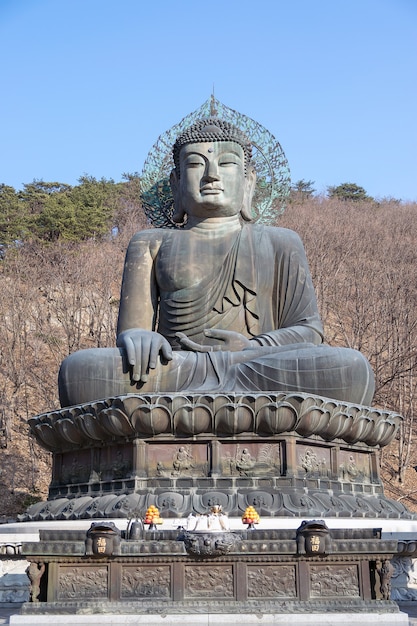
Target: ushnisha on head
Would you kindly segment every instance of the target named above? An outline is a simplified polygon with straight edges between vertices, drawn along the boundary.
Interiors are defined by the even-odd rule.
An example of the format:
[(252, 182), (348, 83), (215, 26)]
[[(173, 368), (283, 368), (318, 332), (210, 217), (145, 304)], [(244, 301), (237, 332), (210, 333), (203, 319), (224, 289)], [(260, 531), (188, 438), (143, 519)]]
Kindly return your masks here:
[[(171, 174), (171, 185), (174, 197), (175, 209), (174, 222), (183, 222), (184, 216), (190, 212), (185, 199), (189, 183), (184, 180), (184, 154), (191, 152), (190, 145), (197, 144), (196, 149), (200, 148), (201, 153), (207, 152), (206, 157), (213, 158), (213, 154), (222, 150), (229, 151), (230, 146), (236, 144), (234, 150), (241, 154), (241, 169), (235, 174), (236, 191), (242, 190), (235, 195), (243, 197), (239, 201), (239, 212), (242, 218), (248, 221), (252, 220), (251, 204), (256, 178), (255, 172), (252, 162), (252, 145), (246, 135), (237, 127), (227, 121), (212, 117), (199, 120), (178, 136), (173, 148), (173, 158), (175, 167)], [(226, 200), (226, 192), (230, 190), (230, 181), (225, 180), (224, 198), (218, 200), (220, 205), (222, 199)], [(204, 180), (211, 176), (206, 172), (202, 177), (202, 189), (204, 189)], [(241, 181), (236, 180), (241, 175)]]

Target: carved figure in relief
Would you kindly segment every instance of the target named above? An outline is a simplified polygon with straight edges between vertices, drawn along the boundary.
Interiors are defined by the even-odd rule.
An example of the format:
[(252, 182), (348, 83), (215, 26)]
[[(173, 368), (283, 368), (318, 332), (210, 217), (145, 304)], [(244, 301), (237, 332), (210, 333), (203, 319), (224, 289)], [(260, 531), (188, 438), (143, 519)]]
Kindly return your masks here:
[(247, 448), (244, 448), (237, 459), (235, 463), (236, 467), (240, 474), (247, 474), (250, 470), (254, 468), (256, 461), (252, 456)]
[(123, 478), (126, 474), (127, 469), (129, 465), (124, 461), (122, 452), (119, 449), (116, 454), (116, 458), (113, 463), (112, 467), (113, 479)]
[(304, 470), (308, 473), (318, 472), (320, 465), (317, 456), (315, 452), (308, 447), (304, 454), (301, 458), (301, 464)]
[(391, 579), (395, 569), (394, 567), (388, 559), (378, 560), (376, 563), (376, 568), (380, 578), (380, 590), (383, 600), (389, 600), (391, 595)]
[(280, 445), (268, 444), (263, 445), (256, 449), (256, 455), (247, 448), (241, 449), (238, 443), (233, 458), (228, 451), (224, 456), (223, 462), (225, 467), (228, 467), (232, 475), (251, 476), (255, 471), (257, 475), (265, 475), (275, 473), (280, 467)]
[(183, 471), (191, 469), (194, 467), (194, 460), (192, 455), (189, 451), (185, 446), (181, 446), (175, 454), (174, 457), (173, 466), (176, 473), (180, 473)]
[(363, 480), (365, 476), (365, 472), (363, 468), (358, 467), (356, 460), (352, 454), (350, 454), (348, 460), (340, 465), (340, 475), (345, 479), (352, 481), (359, 480)]
[(398, 556), (394, 556), (391, 562), (393, 569), (391, 580), (391, 590), (390, 599), (397, 601), (416, 600), (417, 598), (417, 591), (415, 587), (417, 581), (417, 577), (414, 568), (414, 560), (410, 557)]
[(177, 138), (173, 151), (175, 167), (170, 176), (176, 210), (175, 220), (186, 224), (177, 229), (155, 229), (138, 232), (132, 239), (127, 252), (121, 293), (116, 348), (89, 349), (72, 354), (62, 363), (59, 379), (60, 403), (65, 406), (136, 392), (302, 391), (361, 404), (371, 403), (374, 388), (373, 375), (367, 360), (356, 350), (323, 345), (322, 327), (304, 249), (297, 234), (287, 229), (251, 224), (251, 204), (256, 178), (251, 159), (251, 144), (243, 132), (225, 120), (206, 118), (195, 123)]
[(160, 477), (166, 477), (172, 475), (172, 471), (169, 469), (167, 469), (161, 461), (158, 461), (156, 467), (156, 475)]
[(329, 473), (329, 469), (325, 458), (319, 459), (316, 453), (311, 448), (307, 448), (304, 454), (300, 458), (301, 466), (305, 471), (307, 475), (319, 475), (323, 477), (327, 476)]
[(31, 562), (26, 571), (31, 583), (30, 594), (32, 603), (39, 602), (40, 588), (40, 582), (43, 575), (45, 571), (45, 564), (42, 562), (38, 564), (37, 562)]

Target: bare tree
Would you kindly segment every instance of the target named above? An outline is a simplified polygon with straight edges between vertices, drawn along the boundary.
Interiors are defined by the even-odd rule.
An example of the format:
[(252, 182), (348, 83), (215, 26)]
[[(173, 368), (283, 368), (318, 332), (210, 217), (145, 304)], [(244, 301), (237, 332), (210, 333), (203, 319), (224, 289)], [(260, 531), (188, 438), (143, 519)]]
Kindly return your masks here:
[(298, 231), (305, 243), (324, 323), (326, 338), (329, 343), (351, 347), (360, 350), (368, 357), (376, 375), (376, 391), (374, 403), (381, 407), (400, 412), (405, 419), (396, 442), (390, 447), (397, 446), (396, 452), (383, 455), (386, 473), (400, 483), (404, 482), (406, 472), (417, 460), (412, 444), (415, 433), (417, 346), (417, 293), (415, 281), (415, 269), (417, 261), (416, 228), (416, 205), (391, 202), (376, 204), (341, 201), (316, 197), (306, 202), (293, 204), (279, 223)]

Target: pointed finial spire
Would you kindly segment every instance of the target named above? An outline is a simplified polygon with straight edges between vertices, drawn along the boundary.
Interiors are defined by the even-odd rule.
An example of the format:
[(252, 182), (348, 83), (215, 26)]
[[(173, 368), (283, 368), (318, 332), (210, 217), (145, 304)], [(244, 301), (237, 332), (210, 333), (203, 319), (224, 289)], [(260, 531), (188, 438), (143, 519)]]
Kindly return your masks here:
[(213, 86), (213, 92), (210, 99), (210, 117), (217, 117), (217, 115), (216, 100), (214, 94), (214, 83)]

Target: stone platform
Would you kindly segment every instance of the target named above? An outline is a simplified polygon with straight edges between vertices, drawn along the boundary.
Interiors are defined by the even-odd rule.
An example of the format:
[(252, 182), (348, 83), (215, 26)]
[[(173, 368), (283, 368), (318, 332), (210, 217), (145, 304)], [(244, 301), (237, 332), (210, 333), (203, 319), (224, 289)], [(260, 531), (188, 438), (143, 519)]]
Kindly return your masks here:
[(383, 540), (378, 529), (345, 529), (329, 530), (323, 521), (311, 521), (302, 524), (297, 530), (249, 530), (208, 533), (180, 531), (144, 531), (140, 539), (128, 540), (113, 524), (96, 522), (89, 531), (40, 531), (40, 541), (23, 543), (22, 552), (33, 566), (36, 580), (32, 585), (32, 603), (23, 604), (22, 613), (32, 616), (78, 615), (104, 613), (167, 616), (182, 614), (205, 618), (210, 614), (229, 614), (260, 615), (331, 613), (337, 615), (345, 613), (378, 613), (398, 616), (398, 606), (389, 600), (390, 569), (389, 560), (397, 552), (397, 540)]
[[(382, 534), (382, 525), (414, 524), (415, 516), (399, 503), (385, 497), (379, 471), (379, 450), (394, 438), (403, 418), (399, 414), (299, 393), (129, 395), (62, 409), (30, 419), (31, 429), (41, 445), (53, 452), (53, 473), (47, 502), (35, 504), (20, 518), (24, 525), (69, 524), (68, 529), (41, 528), (39, 536), (22, 542), (22, 554), (32, 566), (31, 602), (25, 604), (13, 623), (52, 623), (63, 614), (75, 624), (97, 623), (95, 614), (100, 613), (100, 623), (147, 623), (184, 623), (225, 624), (245, 616), (245, 623), (327, 623), (342, 623), (370, 623), (407, 624), (395, 603), (389, 600), (392, 557), (398, 553), (398, 537)], [(230, 528), (227, 533), (182, 536), (178, 529), (190, 515), (203, 516), (214, 506), (228, 516)], [(157, 506), (164, 521), (160, 531), (144, 531), (139, 538), (131, 538), (126, 527), (128, 519), (143, 517), (149, 505)], [(96, 553), (85, 540), (88, 524), (107, 526), (112, 518), (115, 540), (110, 553)], [(255, 506), (262, 519), (256, 531), (242, 529), (241, 515), (248, 506)], [(300, 522), (317, 524), (313, 548), (300, 539)], [(103, 551), (109, 536), (105, 535), (99, 549)], [(331, 529), (316, 518), (332, 521)]]
[(240, 516), (248, 505), (255, 505), (262, 517), (414, 518), (404, 506), (385, 497), (379, 473), (379, 449), (393, 439), (402, 420), (400, 414), (300, 393), (256, 394), (129, 395), (63, 409), (29, 419), (30, 426), (39, 443), (53, 453), (53, 474), (47, 503), (35, 504), (21, 517), (21, 521), (128, 517), (132, 511), (144, 511), (152, 504), (157, 506), (164, 517), (182, 517), (191, 513), (200, 514), (217, 504), (230, 516)]
[[(374, 626), (378, 625), (387, 626), (411, 626), (415, 621), (409, 621), (407, 613), (402, 612), (387, 614), (373, 612), (357, 614), (342, 613), (337, 615), (331, 615), (327, 613), (315, 613), (299, 615), (295, 614), (265, 614), (261, 615), (257, 613), (244, 615), (244, 624), (278, 624), (282, 626), (315, 626), (319, 624), (325, 626)], [(210, 613), (197, 615), (147, 615), (117, 614), (108, 615), (99, 614), (91, 615), (71, 615), (71, 626), (132, 626), (137, 625), (154, 626), (158, 625), (171, 626), (183, 624), (194, 626), (228, 626), (242, 622), (242, 614), (214, 614)], [(68, 615), (55, 615), (51, 616), (39, 615), (11, 615), (9, 624), (21, 626), (53, 626), (68, 625)]]
[[(74, 529), (84, 540), (92, 520), (80, 520), (78, 521), (50, 521), (7, 524), (0, 526), (0, 542), (9, 552), (14, 545), (17, 554), (6, 558), (14, 560), (14, 570), (20, 566), (19, 582), (29, 564), (21, 553), (22, 544), (37, 543), (45, 532), (50, 535), (50, 531), (65, 533)], [(123, 607), (112, 606), (117, 613), (71, 613), (71, 623), (82, 626), (104, 624), (179, 624), (182, 618), (184, 623), (200, 624), (228, 624), (242, 619), (240, 615), (227, 614), (224, 622), (222, 614), (212, 614), (209, 609), (206, 614), (181, 614), (136, 616), (125, 613), (128, 603), (123, 600)], [(322, 614), (316, 613), (309, 615), (283, 613), (245, 614), (245, 623), (308, 624), (373, 624), (377, 623), (386, 624), (409, 624), (402, 613), (378, 613), (374, 604), (371, 612)], [(403, 580), (406, 570), (401, 566), (401, 572), (397, 571), (396, 561), (411, 561), (416, 555), (417, 520), (381, 519), (377, 521), (383, 541), (397, 542), (397, 554), (392, 561), (395, 570), (391, 579), (392, 587), (392, 598), (405, 597), (415, 590), (407, 587), (407, 580)], [(19, 596), (14, 598), (14, 608), (6, 608), (6, 603), (0, 603), (5, 617), (0, 623), (8, 623), (8, 616), (13, 615), (13, 623), (23, 626), (31, 624), (51, 624), (68, 623), (69, 615), (47, 614), (19, 615)], [(292, 531), (294, 538), (301, 521), (294, 518), (267, 518), (261, 520), (253, 536), (272, 530), (276, 533)], [(373, 533), (376, 521), (370, 518), (352, 519), (333, 518), (325, 521), (331, 531), (366, 530), (367, 534)], [(185, 520), (167, 518), (161, 528), (172, 535), (177, 525), (185, 522)], [(240, 535), (244, 528), (240, 519), (230, 518), (230, 527)], [(413, 602), (400, 610), (411, 616), (415, 615), (417, 625), (417, 610)], [(113, 520), (119, 528), (122, 535), (126, 534), (127, 520), (118, 518)], [(21, 590), (25, 592), (25, 601), (29, 599), (29, 578), (24, 586), (19, 587), (19, 595)], [(111, 611), (111, 603), (106, 600), (106, 610)], [(307, 621), (299, 622), (304, 616)], [(11, 586), (7, 585), (8, 593)], [(309, 605), (313, 609), (311, 601)]]

